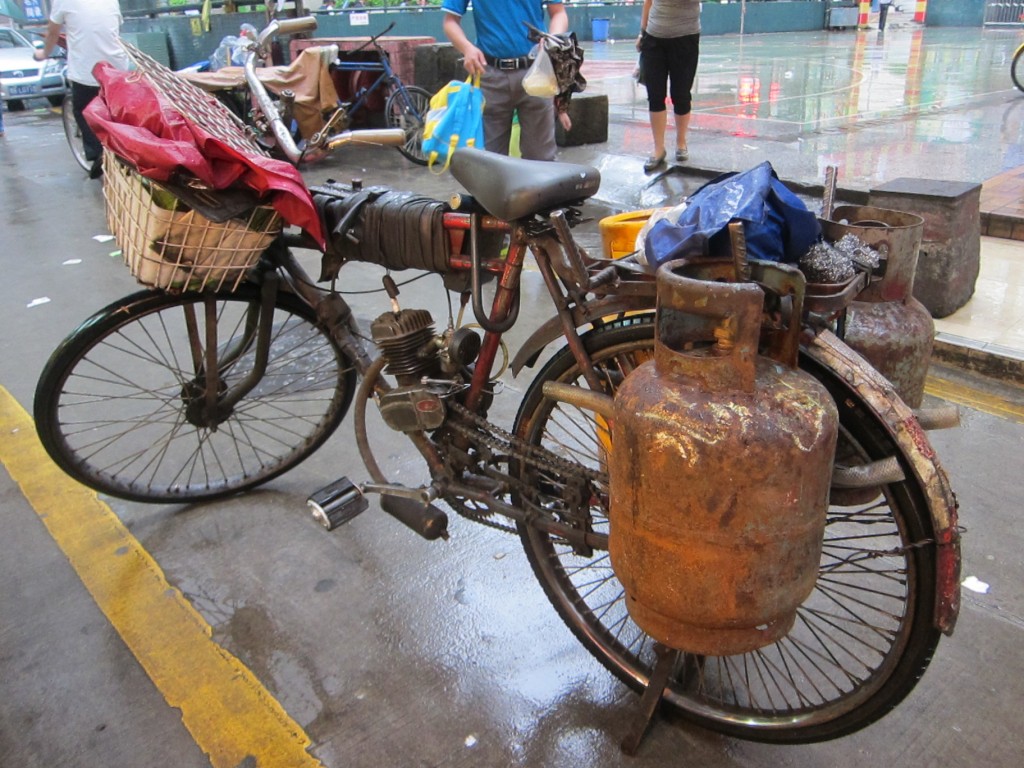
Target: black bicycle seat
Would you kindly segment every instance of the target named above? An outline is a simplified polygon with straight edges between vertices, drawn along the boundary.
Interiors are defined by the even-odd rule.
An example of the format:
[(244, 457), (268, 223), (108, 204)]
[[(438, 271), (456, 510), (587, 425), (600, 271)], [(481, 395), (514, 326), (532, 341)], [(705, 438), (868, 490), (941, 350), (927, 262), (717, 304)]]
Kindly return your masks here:
[(494, 216), (505, 221), (511, 221), (585, 200), (596, 193), (600, 184), (600, 172), (594, 167), (566, 163), (524, 160), (477, 149), (459, 149), (453, 155), (450, 167), (452, 174), (483, 207)]

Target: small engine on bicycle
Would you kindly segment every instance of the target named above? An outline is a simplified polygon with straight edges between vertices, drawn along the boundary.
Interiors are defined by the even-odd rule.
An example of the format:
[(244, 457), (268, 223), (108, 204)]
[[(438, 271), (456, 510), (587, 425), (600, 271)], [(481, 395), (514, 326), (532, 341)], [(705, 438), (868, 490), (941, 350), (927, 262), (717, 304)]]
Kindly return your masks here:
[(379, 409), (386, 424), (394, 430), (404, 432), (435, 430), (443, 424), (446, 416), (444, 397), (453, 393), (453, 387), (460, 387), (465, 382), (460, 376), (476, 359), (481, 343), (479, 335), (469, 328), (449, 328), (442, 336), (436, 333), (432, 316), (426, 309), (388, 311), (378, 317), (371, 325), (371, 336), (386, 361), (385, 372), (395, 378), (399, 386), (379, 396)]

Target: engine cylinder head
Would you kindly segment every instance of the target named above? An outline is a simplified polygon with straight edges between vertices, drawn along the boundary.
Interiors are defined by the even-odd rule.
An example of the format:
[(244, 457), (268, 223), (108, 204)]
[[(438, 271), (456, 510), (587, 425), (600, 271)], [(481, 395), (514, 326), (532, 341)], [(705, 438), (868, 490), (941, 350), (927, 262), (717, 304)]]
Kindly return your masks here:
[(435, 331), (432, 317), (427, 310), (413, 310), (383, 313), (371, 324), (371, 337), (387, 361), (386, 373), (393, 376), (403, 385), (414, 383), (424, 376), (435, 376), (439, 368), (438, 348), (435, 342)]

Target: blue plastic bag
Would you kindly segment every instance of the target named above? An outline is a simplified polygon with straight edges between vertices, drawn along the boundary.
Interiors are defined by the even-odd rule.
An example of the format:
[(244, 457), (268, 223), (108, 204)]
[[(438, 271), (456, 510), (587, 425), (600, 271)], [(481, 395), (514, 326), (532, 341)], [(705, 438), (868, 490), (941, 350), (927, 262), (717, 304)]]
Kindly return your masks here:
[(748, 171), (724, 175), (703, 186), (688, 199), (687, 205), (675, 223), (666, 219), (657, 222), (648, 233), (645, 243), (645, 255), (649, 264), (657, 266), (670, 260), (700, 254), (723, 255), (730, 253), (727, 226), (732, 220), (743, 223), (748, 258), (795, 264), (821, 237), (821, 229), (816, 216), (780, 181), (769, 163), (765, 162)]
[(431, 170), (440, 157), (444, 162), (439, 173), (447, 169), (455, 149), (463, 147), (484, 148), (483, 121), (484, 100), (479, 85), (479, 75), (475, 79), (471, 76), (464, 81), (453, 80), (431, 98), (430, 107), (425, 121), (422, 151), (428, 156), (428, 164)]

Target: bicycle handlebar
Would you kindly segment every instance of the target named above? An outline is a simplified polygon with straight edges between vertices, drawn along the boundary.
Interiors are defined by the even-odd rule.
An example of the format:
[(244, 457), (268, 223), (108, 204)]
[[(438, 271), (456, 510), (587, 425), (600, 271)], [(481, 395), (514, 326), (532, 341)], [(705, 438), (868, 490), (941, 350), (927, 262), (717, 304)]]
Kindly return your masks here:
[(376, 49), (381, 50), (377, 42), (379, 38), (389, 33), (395, 26), (397, 22), (393, 20), (385, 29), (370, 38), (367, 42), (352, 50), (353, 53), (364, 50), (368, 46), (373, 45)]
[(305, 16), (292, 19), (281, 19), (275, 20), (261, 35), (260, 44), (264, 42), (263, 36), (275, 23), (277, 27), (273, 34), (296, 34), (308, 31), (312, 31), (316, 29), (318, 25), (317, 20), (312, 16)]
[[(259, 108), (269, 123), (275, 139), (282, 152), (292, 164), (298, 164), (303, 154), (296, 144), (269, 94), (255, 72), (257, 57), (266, 52), (265, 44), (277, 34), (292, 34), (315, 30), (318, 22), (312, 15), (293, 19), (273, 20), (258, 36), (256, 41), (249, 46), (246, 52), (244, 64), (245, 79), (255, 98)], [(323, 144), (330, 151), (354, 141), (391, 146), (401, 145), (405, 140), (405, 132), (401, 129), (388, 129), (347, 131), (328, 137)]]

